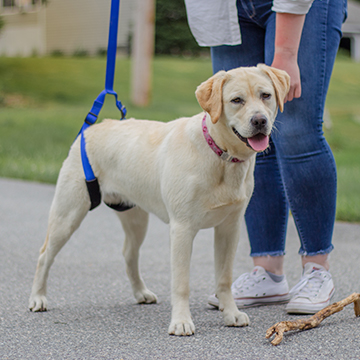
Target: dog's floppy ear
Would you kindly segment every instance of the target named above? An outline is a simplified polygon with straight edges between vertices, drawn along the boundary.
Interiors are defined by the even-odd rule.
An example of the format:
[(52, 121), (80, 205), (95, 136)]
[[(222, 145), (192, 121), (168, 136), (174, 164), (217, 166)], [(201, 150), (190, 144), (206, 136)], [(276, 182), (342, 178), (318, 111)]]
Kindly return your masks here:
[(219, 120), (222, 110), (223, 101), (222, 98), (222, 89), (224, 84), (227, 79), (227, 73), (224, 71), (219, 71), (214, 75), (206, 81), (200, 84), (197, 88), (195, 93), (198, 101), (200, 105), (204, 110), (210, 114), (211, 120), (214, 124)]
[(269, 76), (274, 86), (275, 91), (278, 105), (281, 112), (283, 112), (285, 98), (289, 91), (290, 87), (290, 77), (285, 71), (272, 67), (262, 64), (258, 64), (257, 67), (267, 75)]

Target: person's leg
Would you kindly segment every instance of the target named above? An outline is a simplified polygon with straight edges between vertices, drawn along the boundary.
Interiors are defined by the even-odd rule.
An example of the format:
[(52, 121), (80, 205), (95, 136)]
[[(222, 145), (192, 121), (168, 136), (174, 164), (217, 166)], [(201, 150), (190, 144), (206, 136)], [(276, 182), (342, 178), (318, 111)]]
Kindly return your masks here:
[(267, 255), (269, 256), (265, 256), (253, 257), (253, 262), (255, 267), (259, 266), (263, 267), (266, 271), (272, 274), (280, 276), (284, 274), (283, 273), (284, 255), (274, 256)]
[(313, 313), (328, 305), (334, 290), (333, 282), (329, 273), (328, 253), (333, 249), (332, 236), (335, 219), (336, 193), (336, 166), (331, 150), (324, 137), (322, 127), (324, 106), (330, 78), (341, 35), (341, 26), (343, 18), (343, 2), (325, 1), (315, 0), (306, 18), (299, 51), (299, 62), (302, 84), (302, 96), (285, 105), (285, 112), (279, 115), (277, 121), (278, 133), (274, 134), (273, 140), (287, 199), (291, 209), (301, 242), (299, 253), (302, 255), (303, 277), (291, 292), (293, 297), (287, 307), (287, 312), (302, 313)]
[(237, 3), (239, 20), (241, 29), (242, 44), (233, 46), (225, 45), (213, 47), (211, 49), (211, 56), (213, 71), (214, 74), (221, 70), (227, 71), (239, 67), (246, 66), (255, 66), (259, 63), (264, 63), (264, 51), (265, 29), (260, 26), (249, 18), (247, 11), (247, 1), (238, 0)]
[[(329, 273), (328, 254), (333, 248), (331, 241), (335, 215), (336, 193), (336, 171), (334, 159), (322, 131), (322, 118), (327, 90), (341, 34), (341, 25), (344, 13), (343, 2), (315, 1), (306, 19), (300, 48), (299, 63), (302, 78), (303, 96), (286, 105), (284, 114), (279, 116), (277, 123), (278, 130), (273, 137), (274, 146), (272, 150), (277, 159), (277, 163), (268, 155), (263, 157), (262, 162), (258, 156), (255, 174), (255, 191), (247, 212), (246, 218), (254, 263), (276, 274), (282, 271), (283, 255), (269, 252), (275, 248), (270, 249), (265, 246), (273, 237), (277, 243), (283, 237), (286, 230), (280, 224), (286, 224), (287, 213), (285, 204), (289, 203), (292, 211), (301, 241), (300, 252), (304, 269), (302, 280), (293, 290), (293, 298), (287, 308), (288, 312), (313, 313), (327, 305), (334, 290), (332, 279)], [(271, 217), (273, 197), (267, 195), (267, 180), (275, 175), (268, 166), (271, 162), (278, 164), (283, 186), (283, 207), (279, 206), (286, 214), (284, 218), (281, 212), (274, 211), (275, 216), (280, 214), (277, 224), (275, 218)], [(274, 24), (269, 16), (265, 56), (265, 63), (271, 64), (273, 54)], [(262, 240), (258, 225), (261, 224), (267, 235)], [(275, 189), (279, 195), (276, 199), (281, 199), (281, 187)]]
[[(269, 151), (258, 155), (255, 173), (263, 174), (263, 176), (255, 176), (255, 189), (260, 188), (265, 189), (267, 197), (271, 199), (269, 206), (266, 210), (262, 201), (257, 201), (250, 208), (253, 216), (250, 215), (250, 226), (247, 219), (249, 236), (255, 268), (252, 272), (243, 274), (234, 282), (232, 290), (235, 301), (239, 308), (257, 305), (286, 302), (289, 298), (287, 281), (283, 274), (283, 259), (288, 211), (288, 207), (275, 152), (275, 145), (271, 143)], [(265, 63), (265, 50), (264, 46), (267, 22), (270, 15), (275, 19), (274, 15), (271, 11), (272, 2), (256, 1), (244, 1), (238, 0), (239, 17), (242, 39), (242, 44), (238, 46), (225, 46), (215, 47), (211, 49), (213, 68), (214, 73), (220, 70), (227, 70), (241, 66), (255, 66), (259, 63)], [(209, 297), (208, 301), (210, 305), (218, 306), (218, 300), (215, 294)], [(262, 212), (261, 216), (268, 216), (267, 221), (258, 221), (258, 211)], [(280, 232), (283, 236), (278, 236)]]
[[(246, 221), (252, 250), (250, 255), (254, 257), (254, 264), (257, 265), (257, 257), (264, 265), (270, 257), (269, 266), (264, 269), (276, 273), (282, 272), (282, 266), (284, 251), (288, 212), (288, 208), (274, 146), (271, 142), (269, 150), (257, 156), (255, 172), (255, 189), (253, 198), (250, 203), (246, 215)], [(270, 40), (274, 44), (274, 39), (270, 39), (267, 33), (267, 28), (273, 26), (272, 34), (274, 38), (275, 16), (271, 11), (272, 2), (256, 1), (247, 1), (237, 0), (239, 20), (241, 29), (242, 44), (237, 46), (220, 46), (211, 48), (211, 55), (214, 73), (220, 70), (228, 70), (241, 66), (255, 66), (259, 63), (266, 62), (264, 44)], [(260, 199), (256, 200), (256, 194), (257, 190), (261, 191)], [(261, 199), (265, 197), (270, 200), (265, 204)]]
[(322, 131), (323, 115), (326, 95), (332, 70), (341, 36), (342, 6), (336, 6), (335, 2), (315, 0), (306, 18), (299, 51), (299, 64), (302, 82), (302, 97), (286, 104), (284, 113), (278, 115), (277, 124), (278, 132), (273, 136), (273, 140), (286, 194), (297, 228), (301, 242), (301, 247), (299, 253), (307, 258), (315, 256), (322, 262), (333, 248), (331, 241), (335, 216), (336, 194), (336, 168), (334, 158)]
[[(251, 255), (253, 259), (254, 266), (262, 266), (267, 272), (278, 275), (282, 275), (285, 251), (285, 243), (289, 209), (284, 187), (276, 154), (276, 145), (271, 141), (269, 149), (265, 152), (257, 155), (255, 171), (255, 185), (253, 194), (245, 215), (246, 223), (251, 249)], [(275, 33), (275, 14), (267, 9), (258, 20), (262, 25), (265, 30), (265, 36), (263, 45), (264, 49), (264, 58), (263, 62), (268, 65), (271, 65), (273, 57)], [(274, 132), (278, 132), (276, 128)]]
[(246, 224), (251, 248), (251, 255), (255, 266), (262, 266), (266, 271), (278, 275), (283, 275), (283, 266), (285, 251), (285, 243), (289, 209), (276, 156), (275, 144), (271, 141), (269, 150), (264, 154), (257, 155), (255, 170), (255, 184), (254, 191), (245, 215)]
[[(323, 28), (323, 34), (325, 34), (326, 43), (323, 43), (323, 48), (326, 53), (325, 66), (324, 64), (325, 72), (323, 86), (323, 106), (324, 106), (326, 96), (335, 59), (341, 36), (341, 29), (342, 23), (345, 19), (347, 14), (347, 0), (339, 1), (333, 2), (329, 1), (326, 15), (323, 16), (323, 24), (327, 24), (326, 29)], [(304, 268), (307, 263), (314, 263), (322, 265), (327, 270), (329, 270), (328, 252), (324, 254), (320, 252), (316, 254), (312, 253), (306, 253), (306, 250), (302, 252), (302, 264)], [(332, 199), (334, 221), (335, 219), (336, 194), (334, 199)], [(330, 151), (330, 163), (335, 166), (332, 154), (330, 148), (327, 146)], [(336, 173), (335, 175), (335, 183), (336, 181)], [(304, 62), (306, 62), (305, 58)], [(323, 107), (322, 111), (323, 114)]]

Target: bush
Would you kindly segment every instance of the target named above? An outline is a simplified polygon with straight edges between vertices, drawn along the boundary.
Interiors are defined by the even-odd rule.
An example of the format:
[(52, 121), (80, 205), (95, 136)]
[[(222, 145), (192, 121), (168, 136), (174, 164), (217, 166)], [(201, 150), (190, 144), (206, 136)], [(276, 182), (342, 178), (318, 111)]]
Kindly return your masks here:
[(89, 55), (88, 51), (83, 49), (79, 49), (81, 48), (77, 49), (73, 52), (73, 56), (76, 57), (88, 57)]
[(1, 30), (4, 26), (5, 24), (4, 20), (2, 16), (0, 16), (0, 33), (1, 31)]
[(106, 57), (107, 55), (107, 49), (105, 48), (99, 48), (96, 53), (97, 56), (100, 57)]
[(63, 51), (61, 50), (53, 50), (50, 55), (53, 57), (63, 57), (64, 55)]
[(199, 47), (191, 33), (188, 25), (184, 0), (156, 0), (156, 13), (155, 36), (155, 53), (158, 54), (185, 55), (189, 56), (198, 55), (204, 52), (204, 48)]

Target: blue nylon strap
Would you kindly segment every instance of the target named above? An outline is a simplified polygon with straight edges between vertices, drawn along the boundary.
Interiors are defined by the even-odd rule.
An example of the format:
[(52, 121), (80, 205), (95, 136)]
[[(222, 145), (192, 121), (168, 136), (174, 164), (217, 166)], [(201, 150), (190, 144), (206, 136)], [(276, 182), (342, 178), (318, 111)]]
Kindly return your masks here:
[(105, 84), (105, 90), (113, 90), (114, 77), (115, 69), (116, 56), (117, 46), (118, 21), (119, 7), (120, 3), (119, 0), (112, 0), (110, 17), (109, 34), (108, 42), (107, 59), (106, 75)]
[(86, 151), (86, 143), (84, 135), (84, 132), (87, 128), (95, 123), (102, 108), (107, 94), (114, 95), (117, 108), (121, 111), (121, 119), (124, 119), (126, 115), (126, 109), (118, 99), (117, 93), (113, 89), (116, 62), (117, 42), (118, 25), (119, 19), (120, 0), (111, 0), (111, 6), (109, 32), (107, 55), (106, 75), (105, 82), (105, 88), (98, 96), (94, 102), (90, 111), (87, 115), (84, 123), (79, 133), (79, 136), (81, 133), (81, 156), (86, 182), (95, 180), (96, 178), (90, 164)]
[(84, 131), (90, 126), (86, 123), (84, 123), (81, 130), (81, 137), (80, 141), (81, 141), (80, 145), (81, 153), (81, 158), (86, 181), (92, 181), (96, 178), (93, 171), (88, 158), (86, 151), (86, 143), (84, 135)]

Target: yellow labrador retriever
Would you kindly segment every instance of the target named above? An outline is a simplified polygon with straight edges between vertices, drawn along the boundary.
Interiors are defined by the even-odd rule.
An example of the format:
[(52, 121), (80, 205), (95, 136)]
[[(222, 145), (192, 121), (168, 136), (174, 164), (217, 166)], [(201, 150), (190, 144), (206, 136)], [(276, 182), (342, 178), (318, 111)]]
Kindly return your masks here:
[[(154, 213), (166, 223), (170, 223), (172, 296), (172, 315), (168, 333), (178, 335), (193, 335), (195, 330), (189, 307), (189, 273), (193, 239), (199, 229), (215, 227), (215, 263), (216, 291), (226, 326), (245, 326), (249, 324), (248, 316), (237, 309), (231, 293), (233, 261), (238, 242), (240, 223), (252, 193), (254, 184), (253, 175), (256, 153), (266, 150), (278, 107), (282, 110), (285, 97), (289, 89), (289, 77), (285, 72), (263, 65), (257, 67), (243, 68), (219, 72), (203, 83), (196, 90), (197, 100), (205, 112), (189, 118), (183, 118), (167, 123), (131, 119), (124, 121), (106, 120), (87, 129), (85, 133), (88, 157), (94, 172), (99, 181), (103, 200), (112, 204), (122, 202), (137, 205), (129, 211), (117, 213), (126, 234), (123, 250), (127, 272), (137, 303), (155, 303), (158, 297), (146, 287), (140, 275), (138, 265), (139, 249), (145, 237), (149, 212)], [(90, 202), (84, 178), (80, 155), (80, 140), (76, 139), (60, 172), (50, 213), (46, 241), (41, 249), (29, 303), (31, 311), (45, 311), (47, 307), (46, 286), (49, 270), (56, 255), (78, 227), (89, 210)]]

